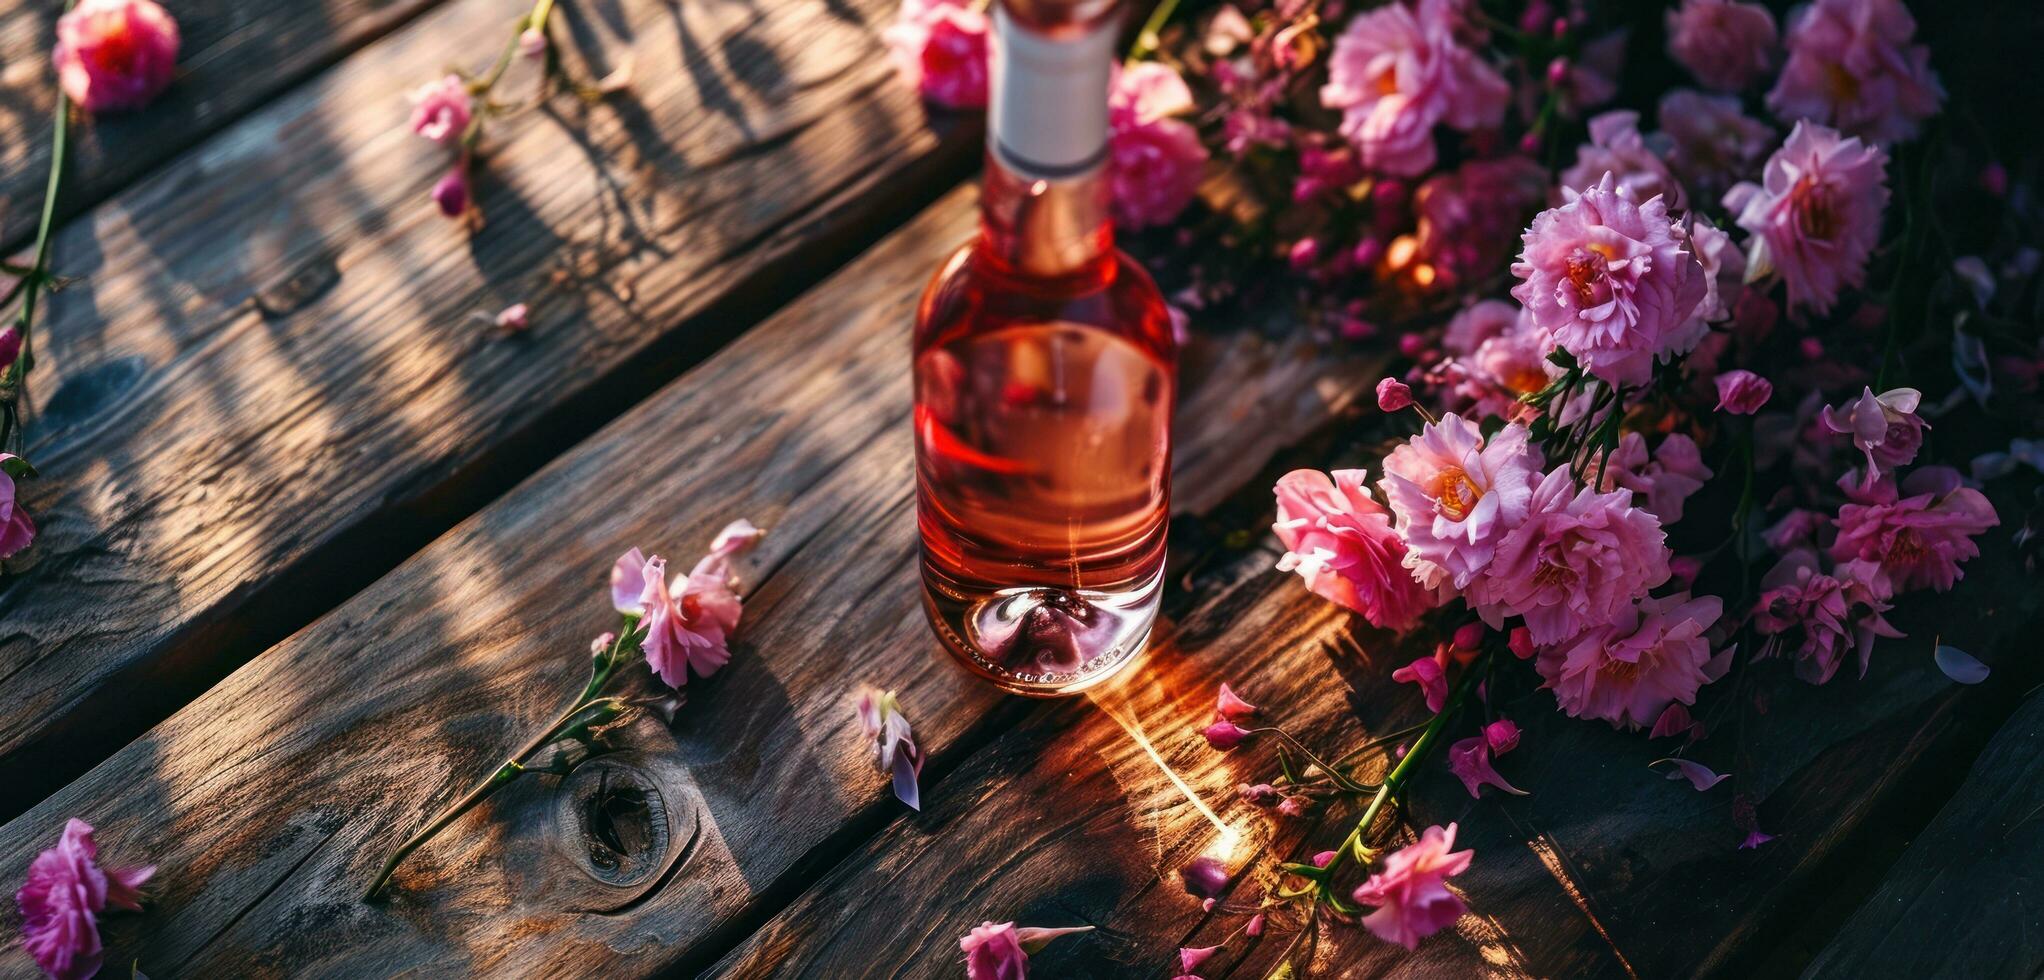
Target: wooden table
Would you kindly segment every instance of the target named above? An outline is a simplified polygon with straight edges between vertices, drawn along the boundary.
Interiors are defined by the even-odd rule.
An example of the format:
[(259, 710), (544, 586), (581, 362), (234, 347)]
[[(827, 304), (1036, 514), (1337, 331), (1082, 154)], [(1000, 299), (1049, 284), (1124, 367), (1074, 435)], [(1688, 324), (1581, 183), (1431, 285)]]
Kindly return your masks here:
[[(508, 0), (186, 1), (183, 75), (156, 108), (86, 127), (55, 258), (76, 283), (51, 302), (32, 391), (40, 544), (0, 581), (0, 879), (12, 883), (72, 815), (95, 824), (108, 859), (159, 864), (146, 913), (106, 919), (109, 962), (160, 978), (328, 975), (957, 975), (957, 937), (984, 919), (1100, 927), (1037, 957), (1039, 976), (1168, 976), (1175, 948), (1224, 935), (1172, 873), (1216, 834), (1113, 717), (1127, 721), (1244, 837), (1236, 862), (1320, 849), (1340, 827), (1274, 824), (1231, 796), (1249, 761), (1208, 752), (1193, 733), (1224, 678), (1331, 745), (1409, 723), (1415, 706), (1386, 677), (1409, 653), (1270, 570), (1269, 485), (1286, 467), (1340, 459), (1381, 358), (1325, 348), (1278, 324), (1202, 323), (1184, 361), (1169, 619), (1140, 674), (1096, 701), (1000, 698), (940, 656), (916, 606), (906, 346), (913, 299), (938, 258), (972, 230), (978, 134), (969, 120), (931, 117), (891, 76), (878, 42), (893, 0), (590, 0), (565, 7), (567, 32), (594, 73), (631, 61), (630, 95), (591, 108), (567, 99), (493, 127), (477, 192), (488, 226), (470, 235), (427, 205), (443, 152), (404, 131), (407, 89), (499, 42), (519, 10)], [(1326, 975), (1750, 975), (2028, 976), (2044, 966), (2044, 913), (2032, 881), (2044, 857), (2044, 696), (2033, 694), (2038, 596), (1997, 532), (1960, 593), (1912, 603), (1869, 677), (1816, 688), (1777, 683), (1739, 758), (1703, 756), (1735, 777), (1778, 842), (1740, 852), (1724, 788), (1701, 796), (1646, 769), (1661, 747), (1525, 704), (1526, 744), (1503, 767), (1532, 797), (1472, 802), (1444, 772), (1426, 777), (1410, 809), (1423, 822), (1459, 821), (1479, 860), (1461, 883), (1475, 912), (1413, 954), (1365, 939), (1339, 947)], [(611, 558), (633, 544), (687, 557), (741, 515), (773, 529), (741, 564), (747, 612), (733, 666), (697, 685), (673, 726), (641, 720), (615, 755), (567, 781), (526, 779), (414, 855), (384, 903), (357, 898), (385, 853), (558, 708), (583, 671), (587, 638), (610, 623), (602, 588)], [(0, 0), (0, 235), (20, 246), (46, 164), (48, 3)], [(852, 706), (862, 684), (896, 689), (929, 756), (922, 814), (894, 802), (856, 743)], [(1938, 633), (1996, 665), (1992, 683), (1960, 689), (1929, 665)], [(622, 816), (630, 844), (581, 802), (598, 771), (653, 801)], [(1262, 976), (1276, 949), (1235, 941), (1206, 975)], [(474, 319), (523, 300), (533, 328), (503, 337)], [(33, 969), (15, 945), (0, 973)]]

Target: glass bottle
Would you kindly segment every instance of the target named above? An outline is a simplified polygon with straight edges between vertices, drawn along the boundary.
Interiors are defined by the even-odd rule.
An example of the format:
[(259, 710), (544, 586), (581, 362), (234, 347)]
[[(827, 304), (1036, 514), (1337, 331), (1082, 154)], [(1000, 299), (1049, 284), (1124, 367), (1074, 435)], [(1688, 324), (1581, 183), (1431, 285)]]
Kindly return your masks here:
[(968, 669), (1012, 693), (1046, 696), (1074, 693), (1111, 676), (1140, 653), (1158, 611), (1165, 555), (1176, 351), (1166, 306), (1149, 274), (1114, 246), (1107, 179), (1109, 78), (1120, 24), (1120, 5), (1110, 0), (996, 0), (981, 232), (940, 266), (921, 300), (914, 337), (917, 504), (925, 610), (945, 646)]

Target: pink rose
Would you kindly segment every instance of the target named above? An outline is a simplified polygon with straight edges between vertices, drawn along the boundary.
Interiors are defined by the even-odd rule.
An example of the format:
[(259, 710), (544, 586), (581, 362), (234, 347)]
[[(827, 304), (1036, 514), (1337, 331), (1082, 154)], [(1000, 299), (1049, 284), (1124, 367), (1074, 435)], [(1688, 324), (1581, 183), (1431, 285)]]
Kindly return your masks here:
[(1665, 155), (1669, 168), (1699, 200), (1717, 200), (1733, 183), (1757, 173), (1763, 161), (1776, 144), (1777, 134), (1769, 124), (1744, 116), (1737, 98), (1704, 94), (1693, 90), (1680, 89), (1667, 92), (1658, 103), (1657, 116), (1660, 130), (1648, 141)]
[(927, 100), (955, 109), (985, 107), (988, 99), (989, 67), (989, 19), (983, 11), (958, 0), (904, 0), (896, 21), (882, 33), (898, 72)]
[(667, 585), (665, 558), (644, 556), (635, 547), (617, 560), (610, 575), (613, 604), (620, 612), (641, 617), (642, 647), (650, 667), (669, 687), (684, 687), (691, 673), (698, 678), (711, 675), (729, 661), (728, 636), (737, 626), (742, 612), (741, 601), (733, 589), (730, 558), (754, 544), (764, 532), (742, 519), (727, 526), (685, 579)]
[(1770, 381), (1752, 372), (1740, 368), (1720, 373), (1713, 381), (1718, 395), (1717, 410), (1739, 415), (1752, 415), (1765, 405), (1774, 390)]
[(1881, 146), (1915, 138), (1921, 121), (1937, 113), (1945, 93), (1929, 65), (1929, 49), (1911, 42), (1917, 25), (1900, 0), (1817, 0), (1800, 8), (1791, 21), (1786, 38), (1788, 57), (1775, 87), (1767, 94), (1767, 104), (1778, 118), (1823, 124)]
[(1771, 70), (1776, 43), (1777, 26), (1771, 13), (1761, 5), (1720, 0), (1685, 0), (1679, 9), (1666, 14), (1669, 54), (1709, 88), (1736, 93)]
[(1175, 116), (1194, 107), (1190, 90), (1174, 70), (1158, 62), (1144, 62), (1116, 74), (1109, 93), (1110, 145), (1110, 178), (1114, 218), (1120, 226), (1133, 229), (1168, 223), (1193, 199), (1209, 156), (1195, 128)]
[(1543, 650), (1535, 662), (1546, 688), (1552, 689), (1562, 710), (1571, 717), (1600, 719), (1627, 730), (1654, 725), (1671, 703), (1693, 704), (1698, 690), (1708, 681), (1703, 668), (1712, 654), (1705, 634), (1722, 614), (1722, 602), (1716, 597), (1691, 598), (1686, 592), (1659, 598), (1647, 597), (1620, 609), (1612, 621), (1595, 624), (1575, 638)]
[(1401, 4), (1386, 4), (1354, 16), (1336, 40), (1328, 61), (1329, 77), (1320, 94), (1323, 106), (1344, 112), (1340, 131), (1357, 149), (1365, 166), (1395, 176), (1414, 176), (1431, 168), (1437, 158), (1432, 131), (1441, 123), (1463, 131), (1497, 127), (1510, 99), (1509, 87), (1493, 68), (1454, 40), (1452, 20), (1439, 4), (1423, 4), (1417, 11)]
[(51, 57), (64, 94), (88, 113), (139, 109), (154, 100), (170, 83), (181, 41), (177, 23), (163, 8), (151, 0), (83, 0), (57, 21), (57, 42)]
[(422, 85), (410, 94), (414, 104), (410, 125), (413, 132), (436, 143), (449, 144), (459, 139), (472, 120), (472, 100), (466, 84), (459, 76), (451, 73), (436, 81)]
[(1658, 196), (1663, 198), (1667, 206), (1680, 209), (1685, 206), (1683, 188), (1660, 157), (1650, 150), (1638, 129), (1639, 113), (1630, 110), (1616, 109), (1592, 117), (1588, 123), (1589, 142), (1578, 147), (1576, 162), (1559, 175), (1561, 186), (1572, 189), (1595, 185), (1608, 173), (1631, 200), (1642, 202)]
[(1409, 546), (1404, 561), (1429, 591), (1466, 587), (1489, 563), (1503, 535), (1524, 520), (1541, 455), (1528, 445), (1528, 429), (1512, 423), (1486, 440), (1475, 423), (1450, 412), (1395, 449), (1385, 459), (1381, 486), (1396, 520), (1396, 530)]
[(1452, 924), (1466, 909), (1461, 899), (1444, 885), (1444, 879), (1463, 873), (1471, 863), (1473, 851), (1452, 851), (1458, 826), (1452, 822), (1444, 829), (1436, 825), (1426, 828), (1415, 843), (1385, 856), (1377, 872), (1353, 892), (1356, 903), (1377, 908), (1361, 920), (1364, 926), (1381, 939), (1415, 949), (1420, 939)]
[(1807, 121), (1798, 123), (1784, 144), (1766, 163), (1761, 184), (1742, 183), (1733, 187), (1723, 198), (1736, 223), (1753, 235), (1748, 254), (1749, 279), (1773, 272), (1787, 285), (1789, 305), (1824, 315), (1832, 308), (1842, 287), (1862, 285), (1869, 256), (1878, 240), (1889, 191), (1885, 184), (1886, 153), (1855, 138), (1842, 138), (1837, 131)]
[(1364, 470), (1336, 470), (1331, 475), (1311, 470), (1297, 470), (1285, 475), (1276, 485), (1277, 519), (1272, 527), (1287, 549), (1276, 566), (1281, 571), (1296, 571), (1312, 592), (1363, 615), (1371, 624), (1397, 630), (1410, 625), (1422, 612), (1437, 604), (1433, 593), (1422, 587), (1404, 563), (1407, 547), (1392, 527), (1390, 513), (1369, 494)]
[(1801, 634), (1795, 651), (1797, 676), (1810, 683), (1822, 684), (1831, 679), (1849, 651), (1856, 652), (1863, 677), (1869, 664), (1875, 637), (1900, 638), (1903, 634), (1886, 621), (1883, 614), (1891, 608), (1892, 587), (1887, 575), (1873, 562), (1858, 560), (1842, 562), (1828, 574), (1822, 570), (1818, 556), (1813, 551), (1797, 550), (1786, 555), (1760, 582), (1762, 591), (1751, 617), (1757, 632), (1772, 638), (1758, 656), (1771, 656), (1781, 649), (1788, 634)]
[(1879, 564), (1897, 591), (1927, 588), (1947, 592), (1963, 575), (1959, 564), (1979, 554), (1973, 539), (2000, 522), (1989, 500), (1977, 490), (1959, 485), (1958, 473), (1948, 467), (1922, 467), (1909, 474), (1902, 487), (1911, 496), (1899, 497), (1891, 480), (1877, 481), (1868, 502), (1843, 504), (1837, 519), (1838, 535), (1829, 552), (1835, 560), (1859, 559)]
[(140, 911), (140, 887), (154, 874), (154, 866), (108, 870), (99, 867), (93, 827), (75, 818), (68, 820), (56, 845), (40, 853), (29, 866), (26, 880), (15, 896), (21, 916), (24, 948), (47, 976), (61, 980), (84, 980), (98, 971), (104, 956), (96, 918), (109, 909)]
[(1480, 615), (1495, 629), (1511, 615), (1522, 615), (1534, 641), (1542, 645), (1556, 644), (1587, 629), (1614, 622), (1626, 607), (1669, 578), (1669, 551), (1659, 519), (1634, 505), (1632, 491), (1621, 489), (1608, 493), (1576, 488), (1565, 465), (1547, 474), (1533, 491), (1524, 520), (1498, 542), (1494, 559), (1470, 588), (1468, 596)]
[(1523, 236), (1524, 250), (1511, 272), (1522, 281), (1511, 292), (1531, 311), (1534, 321), (1597, 376), (1614, 385), (1639, 385), (1649, 380), (1654, 362), (1667, 360), (1693, 349), (1706, 330), (1694, 315), (1707, 293), (1706, 277), (1698, 261), (1677, 236), (1659, 197), (1637, 203), (1620, 190), (1614, 176), (1608, 173), (1564, 205), (1540, 213)]

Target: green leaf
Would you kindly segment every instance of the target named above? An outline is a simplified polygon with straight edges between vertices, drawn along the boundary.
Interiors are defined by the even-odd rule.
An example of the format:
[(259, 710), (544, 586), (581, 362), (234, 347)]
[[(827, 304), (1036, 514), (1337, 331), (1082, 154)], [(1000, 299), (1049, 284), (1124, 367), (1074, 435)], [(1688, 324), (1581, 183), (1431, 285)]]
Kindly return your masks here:
[(1287, 862), (1281, 865), (1281, 871), (1301, 877), (1317, 881), (1323, 879), (1326, 875), (1326, 869), (1309, 863), (1293, 862)]
[(4, 459), (0, 459), (0, 472), (5, 472), (9, 477), (17, 479), (38, 477), (39, 473), (28, 461), (18, 456), (9, 455)]
[(1265, 980), (1294, 980), (1296, 972), (1290, 960), (1286, 959), (1278, 964), (1266, 975)]

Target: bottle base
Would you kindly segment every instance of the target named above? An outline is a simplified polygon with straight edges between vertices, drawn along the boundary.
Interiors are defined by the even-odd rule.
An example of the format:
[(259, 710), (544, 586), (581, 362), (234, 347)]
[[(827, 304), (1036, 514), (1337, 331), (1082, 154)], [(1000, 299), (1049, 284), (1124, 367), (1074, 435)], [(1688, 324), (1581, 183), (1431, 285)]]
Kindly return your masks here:
[(1073, 695), (1104, 681), (1134, 662), (1145, 646), (1159, 610), (1163, 579), (1162, 570), (1129, 589), (1112, 591), (1062, 589), (1036, 586), (980, 591), (959, 588), (925, 566), (923, 608), (946, 649), (968, 670), (1010, 693), (1038, 697)]

